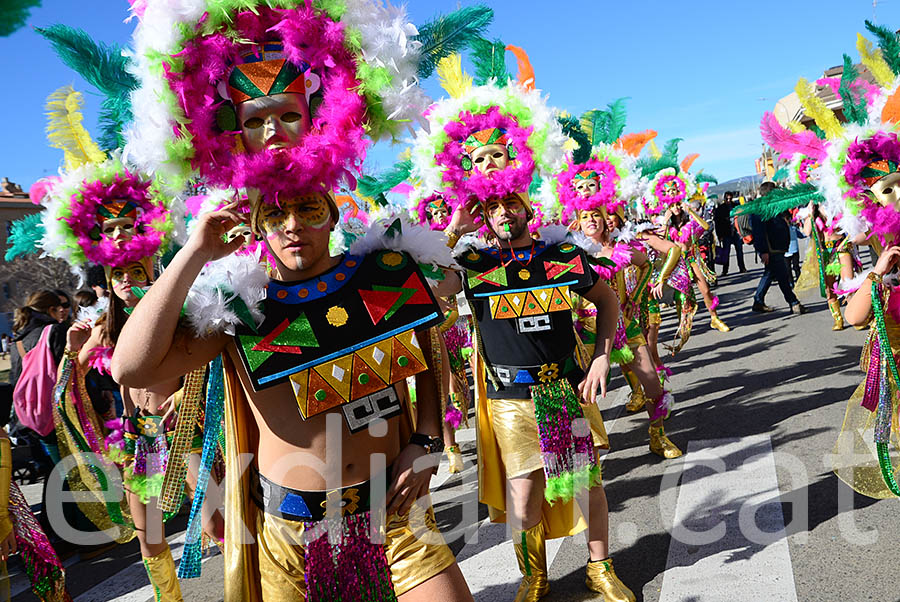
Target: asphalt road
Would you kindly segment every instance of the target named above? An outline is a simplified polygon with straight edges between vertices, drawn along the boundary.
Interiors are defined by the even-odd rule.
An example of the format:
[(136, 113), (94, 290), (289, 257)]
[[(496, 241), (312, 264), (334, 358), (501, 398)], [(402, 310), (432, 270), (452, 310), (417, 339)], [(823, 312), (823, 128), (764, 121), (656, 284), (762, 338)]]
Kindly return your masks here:
[[(726, 276), (714, 291), (721, 297), (720, 316), (734, 329), (725, 335), (709, 328), (705, 308), (697, 314), (693, 337), (679, 355), (666, 363), (675, 371), (670, 385), (677, 398), (676, 409), (666, 424), (668, 435), (687, 453), (682, 459), (665, 461), (647, 451), (646, 415), (625, 415), (622, 378), (616, 369), (612, 393), (601, 403), (612, 447), (603, 460), (603, 476), (610, 508), (611, 553), (619, 576), (646, 602), (778, 601), (896, 601), (900, 594), (892, 575), (896, 535), (900, 530), (897, 500), (876, 501), (856, 495), (833, 476), (827, 462), (843, 418), (847, 400), (862, 378), (857, 359), (866, 334), (849, 328), (833, 333), (827, 305), (814, 292), (801, 298), (810, 311), (805, 316), (791, 316), (777, 288), (770, 290), (767, 300), (778, 311), (763, 315), (750, 312), (752, 293), (762, 270), (747, 254), (749, 273)], [(511, 600), (518, 581), (512, 549), (502, 526), (488, 524), (485, 509), (475, 504), (474, 434), (470, 428), (459, 433), (468, 469), (450, 478), (443, 466), (432, 486), (438, 523), (445, 532), (478, 601)], [(74, 555), (67, 580), (75, 600), (152, 601), (136, 547), (132, 542), (86, 562)], [(594, 600), (583, 585), (587, 553), (583, 536), (550, 542), (552, 590), (546, 601)], [(201, 579), (181, 582), (185, 599), (198, 602), (222, 600), (222, 556), (207, 558)], [(182, 515), (169, 528), (174, 551), (186, 518)], [(671, 336), (674, 312), (664, 312), (664, 340)], [(35, 599), (28, 592), (13, 597), (14, 601)]]

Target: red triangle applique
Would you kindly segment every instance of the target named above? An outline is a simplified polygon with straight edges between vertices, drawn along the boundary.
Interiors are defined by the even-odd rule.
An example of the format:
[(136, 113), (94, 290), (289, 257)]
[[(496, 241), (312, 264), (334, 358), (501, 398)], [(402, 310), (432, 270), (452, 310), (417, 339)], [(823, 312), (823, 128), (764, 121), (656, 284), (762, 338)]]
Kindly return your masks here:
[(401, 288), (412, 288), (416, 289), (416, 293), (405, 303), (409, 304), (431, 304), (432, 302), (431, 298), (425, 289), (417, 273), (413, 272)]
[(403, 291), (383, 291), (359, 290), (359, 293), (374, 324), (377, 324), (388, 312), (397, 300), (403, 295)]
[(253, 351), (263, 351), (277, 353), (302, 354), (301, 347), (290, 345), (275, 345), (271, 342), (284, 332), (290, 325), (290, 321), (286, 318), (281, 324), (274, 329), (253, 347)]
[(572, 265), (573, 267), (571, 271), (576, 274), (584, 274), (584, 270), (581, 255), (577, 255), (572, 261), (568, 262), (568, 265)]
[(553, 280), (568, 272), (569, 271), (574, 269), (574, 266), (568, 263), (564, 263), (553, 261), (544, 261), (544, 265), (546, 274), (548, 280)]

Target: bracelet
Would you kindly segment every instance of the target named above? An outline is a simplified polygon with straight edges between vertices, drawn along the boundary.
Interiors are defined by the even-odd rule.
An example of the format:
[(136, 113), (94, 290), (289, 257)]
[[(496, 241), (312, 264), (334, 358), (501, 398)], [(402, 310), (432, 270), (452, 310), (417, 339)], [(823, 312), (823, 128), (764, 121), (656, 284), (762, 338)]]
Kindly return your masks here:
[(447, 241), (446, 245), (451, 249), (454, 248), (461, 237), (461, 235), (455, 232), (449, 232), (447, 235)]
[(875, 271), (870, 271), (867, 275), (867, 279), (871, 280), (876, 283), (880, 285), (883, 281), (883, 276), (874, 272)]
[(70, 349), (66, 347), (63, 354), (64, 358), (71, 360), (77, 360), (78, 358), (79, 352)]

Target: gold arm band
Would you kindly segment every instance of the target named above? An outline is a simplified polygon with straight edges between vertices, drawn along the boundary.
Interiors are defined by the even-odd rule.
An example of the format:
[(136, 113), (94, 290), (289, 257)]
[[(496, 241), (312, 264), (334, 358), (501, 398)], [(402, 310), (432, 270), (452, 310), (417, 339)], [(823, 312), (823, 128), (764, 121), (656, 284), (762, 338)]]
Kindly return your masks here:
[(682, 255), (682, 250), (680, 246), (676, 244), (668, 251), (666, 260), (660, 272), (659, 278), (656, 283), (658, 285), (663, 284), (669, 278), (676, 267)]
[(705, 230), (709, 230), (710, 227), (708, 223), (699, 215), (691, 208), (689, 206), (685, 205), (688, 212), (695, 221)]
[(461, 237), (459, 233), (453, 232), (449, 232), (447, 235), (447, 245), (450, 249), (454, 248)]

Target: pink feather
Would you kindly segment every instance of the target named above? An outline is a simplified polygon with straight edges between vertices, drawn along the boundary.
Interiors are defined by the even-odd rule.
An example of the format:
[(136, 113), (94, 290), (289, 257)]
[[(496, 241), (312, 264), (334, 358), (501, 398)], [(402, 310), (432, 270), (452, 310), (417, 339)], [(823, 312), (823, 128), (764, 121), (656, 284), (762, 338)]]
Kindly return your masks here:
[(772, 112), (765, 112), (760, 125), (761, 134), (764, 141), (781, 155), (788, 157), (799, 155), (807, 156), (820, 160), (825, 158), (827, 154), (824, 141), (818, 138), (812, 131), (807, 130), (795, 134), (788, 129), (783, 127)]

